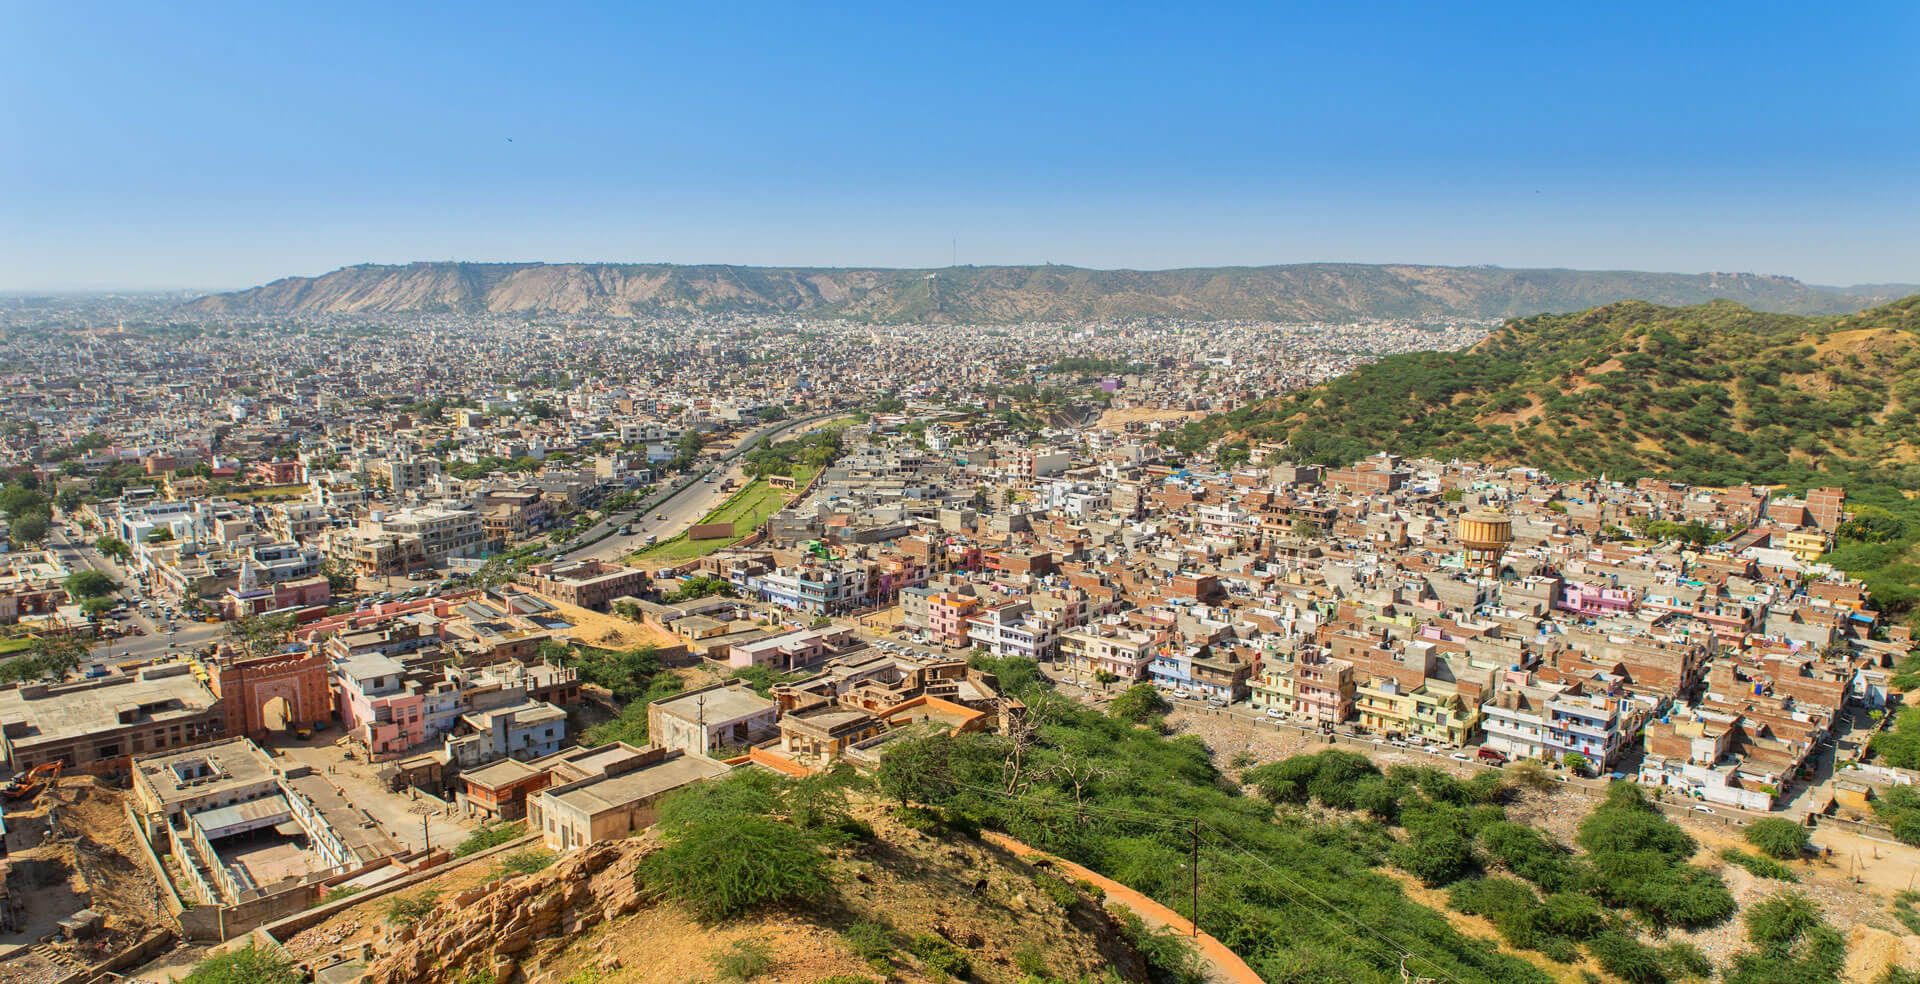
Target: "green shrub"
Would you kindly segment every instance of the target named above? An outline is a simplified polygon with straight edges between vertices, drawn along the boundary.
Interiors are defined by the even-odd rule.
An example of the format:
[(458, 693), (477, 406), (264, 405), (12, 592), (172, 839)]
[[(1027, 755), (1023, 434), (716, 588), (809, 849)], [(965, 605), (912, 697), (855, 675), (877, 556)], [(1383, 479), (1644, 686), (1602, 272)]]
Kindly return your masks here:
[(1063, 909), (1070, 909), (1080, 902), (1080, 895), (1073, 884), (1047, 871), (1036, 871), (1033, 878), (1036, 886), (1043, 894), (1057, 906)]
[(1630, 984), (1661, 984), (1669, 979), (1660, 952), (1617, 930), (1610, 930), (1595, 937), (1588, 945), (1589, 952), (1604, 970)]
[(364, 890), (361, 886), (340, 885), (330, 889), (314, 904), (319, 905), (325, 905), (355, 896)]
[(1030, 978), (1045, 979), (1049, 973), (1049, 967), (1045, 951), (1037, 942), (1028, 941), (1019, 945), (1013, 952), (1012, 957), (1015, 968)]
[(1688, 942), (1676, 941), (1668, 943), (1660, 948), (1660, 958), (1669, 979), (1697, 978), (1703, 980), (1710, 979), (1713, 972), (1713, 964), (1699, 948)]
[(1577, 839), (1589, 852), (1579, 872), (1580, 886), (1609, 904), (1635, 910), (1657, 926), (1701, 927), (1719, 922), (1731, 916), (1737, 907), (1724, 884), (1715, 874), (1687, 863), (1696, 846), (1692, 838), (1648, 804), (1638, 786), (1618, 781), (1609, 788), (1605, 802), (1581, 823)]
[(1485, 825), (1478, 834), (1478, 844), (1483, 856), (1549, 892), (1558, 891), (1570, 883), (1573, 877), (1573, 864), (1565, 850), (1531, 827), (1503, 820)]
[(197, 963), (189, 974), (182, 978), (182, 984), (300, 984), (304, 979), (293, 963), (275, 952), (260, 949), (250, 943), (243, 948), (210, 957)]
[(896, 948), (893, 930), (883, 923), (870, 920), (860, 920), (849, 925), (841, 934), (848, 947), (871, 966), (881, 970), (887, 966)]
[(641, 860), (638, 878), (649, 891), (670, 897), (688, 906), (699, 918), (711, 922), (733, 918), (764, 905), (823, 897), (830, 891), (825, 862), (817, 847), (791, 827), (764, 817), (748, 815), (725, 819), (704, 819), (667, 835), (667, 843)]
[(1737, 954), (1723, 977), (1727, 984), (1833, 984), (1838, 981), (1845, 962), (1845, 939), (1821, 920), (1817, 905), (1795, 892), (1784, 892), (1754, 905), (1746, 914), (1747, 934), (1756, 949)]
[(1403, 812), (1403, 824), (1408, 834), (1408, 840), (1392, 849), (1390, 856), (1395, 865), (1412, 874), (1429, 887), (1444, 885), (1466, 875), (1474, 866), (1470, 835), (1471, 817), (1457, 808), (1440, 805), (1428, 805), (1414, 812)]
[(1544, 931), (1576, 941), (1585, 941), (1597, 935), (1605, 929), (1607, 924), (1606, 912), (1599, 902), (1590, 895), (1564, 892), (1547, 895), (1537, 917)]
[(1782, 892), (1753, 905), (1745, 915), (1749, 939), (1765, 947), (1789, 944), (1800, 938), (1809, 930), (1823, 924), (1818, 909), (1807, 897), (1796, 892)]
[(750, 940), (738, 940), (728, 947), (709, 956), (708, 961), (722, 978), (743, 981), (751, 981), (771, 968), (774, 962), (766, 944)]
[(1774, 859), (1753, 854), (1733, 848), (1723, 848), (1719, 855), (1723, 860), (1742, 868), (1759, 877), (1789, 882), (1797, 882), (1797, 877), (1792, 870)]
[(504, 873), (518, 875), (532, 874), (544, 870), (554, 864), (557, 858), (553, 851), (542, 849), (528, 849), (510, 853), (501, 859), (500, 866)]
[(1745, 839), (1764, 854), (1778, 860), (1793, 860), (1801, 857), (1808, 843), (1808, 830), (1801, 825), (1785, 818), (1765, 818), (1757, 821), (1747, 827), (1744, 833)]
[(1920, 934), (1920, 910), (1916, 910), (1916, 903), (1920, 903), (1920, 891), (1908, 890), (1896, 894), (1891, 905), (1891, 909), (1897, 920), (1911, 933)]
[(936, 979), (953, 978), (963, 978), (971, 974), (971, 962), (965, 951), (943, 937), (931, 934), (920, 934), (909, 940), (908, 949)]
[(510, 822), (485, 824), (455, 847), (454, 853), (456, 857), (466, 857), (510, 842), (526, 835), (526, 826), (524, 822), (514, 821)]
[(1107, 712), (1113, 718), (1136, 725), (1144, 725), (1158, 720), (1171, 710), (1171, 706), (1157, 687), (1149, 683), (1140, 683), (1132, 686), (1115, 697), (1108, 705)]
[(416, 922), (432, 911), (438, 904), (440, 893), (436, 890), (428, 890), (418, 895), (392, 898), (387, 901), (384, 908), (385, 919), (395, 925), (406, 925)]
[[(1186, 937), (1166, 925), (1150, 930), (1141, 918), (1130, 910), (1120, 909), (1114, 912), (1121, 934), (1147, 965), (1151, 980), (1156, 984), (1204, 984), (1208, 979), (1207, 965), (1203, 962)], [(1311, 972), (1300, 975), (1300, 979), (1313, 979)], [(1276, 979), (1273, 975), (1267, 975), (1268, 980)]]

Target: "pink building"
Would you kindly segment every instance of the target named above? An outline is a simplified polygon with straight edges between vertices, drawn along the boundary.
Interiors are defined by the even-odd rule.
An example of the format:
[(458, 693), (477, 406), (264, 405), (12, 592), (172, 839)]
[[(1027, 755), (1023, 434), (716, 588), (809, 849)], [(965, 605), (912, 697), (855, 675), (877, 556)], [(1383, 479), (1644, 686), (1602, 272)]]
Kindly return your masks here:
[(365, 653), (334, 662), (333, 677), (337, 690), (336, 705), (344, 726), (350, 735), (363, 742), (370, 756), (376, 759), (396, 757), (427, 741), (430, 737), (425, 695), (405, 680), (403, 668), (398, 661), (378, 653)]
[(1592, 585), (1569, 581), (1564, 586), (1558, 607), (1585, 616), (1595, 617), (1628, 614), (1634, 609), (1635, 597), (1632, 589)]
[(1354, 711), (1355, 685), (1352, 664), (1344, 660), (1330, 658), (1320, 659), (1302, 658), (1295, 667), (1295, 712), (1314, 722), (1329, 724), (1345, 721)]
[(299, 608), (319, 608), (328, 605), (331, 600), (330, 584), (325, 577), (315, 576), (242, 590), (238, 588), (231, 589), (216, 601), (223, 617), (231, 620), (267, 612)]

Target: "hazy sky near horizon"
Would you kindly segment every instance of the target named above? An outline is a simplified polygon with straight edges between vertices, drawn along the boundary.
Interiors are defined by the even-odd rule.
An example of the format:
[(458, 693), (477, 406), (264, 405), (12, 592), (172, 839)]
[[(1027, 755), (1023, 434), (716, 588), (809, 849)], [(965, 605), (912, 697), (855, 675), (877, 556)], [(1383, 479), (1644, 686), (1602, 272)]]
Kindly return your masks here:
[(0, 0), (0, 289), (240, 286), (357, 263), (442, 259), (920, 266), (1042, 262), (1141, 268), (1331, 260), (1781, 273), (1820, 283), (1920, 282), (1920, 8), (1911, 0), (1830, 4), (1523, 3), (919, 4), (81, 4)]

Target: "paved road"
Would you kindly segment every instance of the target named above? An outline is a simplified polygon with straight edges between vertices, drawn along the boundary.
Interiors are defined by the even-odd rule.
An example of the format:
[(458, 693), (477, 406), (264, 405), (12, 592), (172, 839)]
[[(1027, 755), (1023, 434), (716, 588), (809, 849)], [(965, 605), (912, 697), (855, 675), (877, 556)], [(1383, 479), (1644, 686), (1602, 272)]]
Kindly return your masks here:
[(610, 528), (631, 522), (635, 531), (628, 535), (617, 534), (564, 553), (566, 559), (617, 560), (642, 548), (650, 535), (664, 541), (693, 525), (732, 495), (732, 491), (723, 491), (723, 484), (730, 480), (737, 486), (747, 479), (739, 458), (762, 441), (777, 442), (819, 428), (838, 414), (766, 425), (752, 432), (722, 457), (712, 469), (713, 482), (698, 481), (649, 508), (642, 514), (619, 514), (602, 521), (582, 536), (588, 540)]
[[(116, 663), (145, 661), (177, 652), (200, 648), (220, 638), (223, 632), (221, 625), (179, 620), (177, 632), (168, 633), (164, 621), (147, 616), (131, 606), (127, 618), (120, 621), (121, 626), (139, 626), (147, 633), (142, 636), (130, 635), (97, 643), (91, 649), (90, 658)], [(136, 607), (141, 599), (137, 582), (130, 572), (94, 548), (91, 542), (71, 536), (64, 527), (55, 526), (49, 534), (47, 546), (69, 570), (99, 569), (121, 585), (116, 594)]]

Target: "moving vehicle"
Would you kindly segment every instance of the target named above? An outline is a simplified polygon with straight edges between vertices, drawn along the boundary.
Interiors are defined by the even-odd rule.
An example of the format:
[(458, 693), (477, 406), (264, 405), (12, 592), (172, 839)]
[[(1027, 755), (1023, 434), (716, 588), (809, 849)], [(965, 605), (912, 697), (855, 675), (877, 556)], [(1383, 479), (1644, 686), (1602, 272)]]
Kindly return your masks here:
[(630, 523), (619, 526), (618, 534), (622, 536), (630, 536), (634, 531), (634, 526)]

